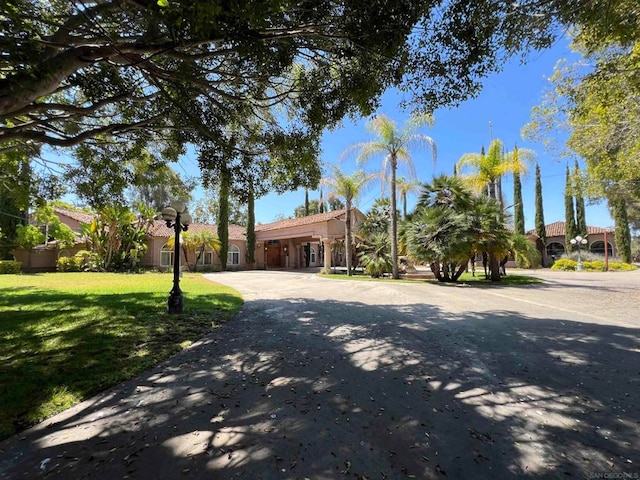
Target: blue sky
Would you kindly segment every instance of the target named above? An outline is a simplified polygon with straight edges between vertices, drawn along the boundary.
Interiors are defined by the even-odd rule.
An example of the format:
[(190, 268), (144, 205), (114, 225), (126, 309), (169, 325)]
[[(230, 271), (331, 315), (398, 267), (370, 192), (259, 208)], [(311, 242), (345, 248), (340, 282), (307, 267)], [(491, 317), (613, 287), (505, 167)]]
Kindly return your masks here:
[[(421, 132), (435, 139), (438, 151), (438, 160), (433, 170), (430, 151), (418, 150), (412, 151), (418, 179), (427, 183), (434, 175), (442, 173), (452, 174), (454, 163), (465, 153), (478, 152), (483, 145), (487, 148), (490, 142), (490, 121), (493, 138), (500, 138), (510, 151), (514, 145), (535, 150), (541, 169), (545, 222), (564, 221), (564, 189), (566, 160), (559, 160), (544, 151), (542, 144), (524, 141), (520, 134), (521, 128), (530, 121), (531, 108), (539, 103), (547, 84), (546, 78), (552, 75), (556, 61), (571, 54), (568, 48), (568, 40), (562, 39), (552, 49), (530, 53), (527, 63), (523, 65), (516, 59), (512, 60), (502, 72), (494, 75), (484, 81), (484, 88), (479, 96), (453, 109), (441, 109), (435, 112), (436, 125)], [(367, 118), (357, 121), (345, 120), (342, 127), (325, 133), (322, 143), (322, 161), (326, 163), (336, 163), (345, 149), (351, 145), (373, 139), (365, 128)], [(304, 203), (304, 190), (279, 195), (272, 194), (256, 200), (256, 222), (267, 223), (275, 220), (277, 215), (292, 216), (295, 207)], [(384, 95), (381, 107), (378, 111), (397, 121), (401, 126), (408, 117), (408, 113), (401, 111), (398, 105), (401, 98), (397, 92), (389, 91)], [(534, 177), (533, 171), (523, 179), (523, 194), (526, 228), (531, 229), (534, 225)], [(597, 205), (587, 205), (587, 224), (595, 226), (613, 226), (613, 221), (604, 202)], [(380, 189), (375, 187), (356, 204), (365, 213), (380, 194)], [(503, 189), (509, 203), (513, 194), (513, 183), (511, 178), (504, 178)], [(380, 167), (381, 157), (370, 160), (367, 170), (378, 171)], [(349, 173), (356, 168), (354, 163), (342, 162), (342, 168)], [(414, 206), (416, 199), (414, 194), (409, 200), (409, 205)], [(318, 191), (310, 193), (310, 199), (319, 197)], [(399, 175), (409, 174), (400, 167)], [(184, 165), (192, 165), (187, 158)]]

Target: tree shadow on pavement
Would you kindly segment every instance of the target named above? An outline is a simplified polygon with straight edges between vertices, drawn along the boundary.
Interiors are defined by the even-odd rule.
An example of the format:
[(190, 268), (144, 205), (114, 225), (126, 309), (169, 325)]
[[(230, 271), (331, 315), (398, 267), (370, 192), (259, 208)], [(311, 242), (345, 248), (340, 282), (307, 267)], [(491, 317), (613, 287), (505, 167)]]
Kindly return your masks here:
[(559, 320), (541, 320), (504, 311), (453, 316), (427, 304), (370, 306), (355, 302), (311, 301), (292, 299), (247, 302), (238, 318), (218, 329), (200, 343), (132, 381), (0, 445), (0, 478), (222, 478), (271, 479), (390, 478), (579, 478), (612, 472), (639, 473), (640, 413), (636, 400), (640, 392), (639, 371), (640, 329)]

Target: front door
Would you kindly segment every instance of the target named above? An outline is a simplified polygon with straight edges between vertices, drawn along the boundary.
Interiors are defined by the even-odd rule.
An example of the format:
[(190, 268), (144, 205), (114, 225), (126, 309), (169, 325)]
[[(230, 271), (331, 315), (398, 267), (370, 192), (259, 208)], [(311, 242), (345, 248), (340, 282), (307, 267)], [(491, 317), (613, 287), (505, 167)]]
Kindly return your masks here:
[(267, 246), (267, 260), (266, 258), (267, 267), (278, 268), (282, 266), (281, 259), (280, 244), (276, 241), (272, 242), (274, 243), (270, 242)]

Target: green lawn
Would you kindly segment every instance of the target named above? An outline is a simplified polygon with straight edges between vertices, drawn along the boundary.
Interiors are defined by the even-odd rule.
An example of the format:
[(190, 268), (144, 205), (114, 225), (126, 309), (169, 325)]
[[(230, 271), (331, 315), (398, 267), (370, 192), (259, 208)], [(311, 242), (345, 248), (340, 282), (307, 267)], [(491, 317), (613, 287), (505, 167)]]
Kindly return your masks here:
[(493, 282), (484, 278), (484, 273), (477, 271), (475, 278), (469, 273), (463, 273), (456, 283), (447, 283), (439, 282), (434, 279), (402, 279), (394, 280), (389, 277), (379, 278), (373, 278), (367, 275), (359, 274), (349, 276), (345, 274), (338, 274), (322, 275), (323, 278), (342, 280), (352, 280), (382, 282), (407, 283), (432, 283), (442, 285), (458, 285), (463, 283), (475, 286), (487, 286), (528, 285), (532, 284), (543, 283), (542, 279), (535, 277), (507, 271), (507, 276), (503, 276), (500, 282)]
[(51, 273), (34, 275), (0, 275), (0, 406), (0, 438), (7, 437), (150, 367), (202, 337), (218, 324), (231, 318), (243, 304), (240, 294), (233, 289), (212, 283), (195, 274), (185, 274), (180, 283), (185, 297), (185, 312), (179, 316), (165, 314), (167, 297), (172, 285), (172, 274)]

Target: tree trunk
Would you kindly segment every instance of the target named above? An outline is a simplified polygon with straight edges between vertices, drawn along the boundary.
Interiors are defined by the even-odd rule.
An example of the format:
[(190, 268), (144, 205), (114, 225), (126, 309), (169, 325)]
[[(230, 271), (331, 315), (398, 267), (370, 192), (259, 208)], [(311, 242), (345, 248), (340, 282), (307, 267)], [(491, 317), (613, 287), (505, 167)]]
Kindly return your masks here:
[(246, 237), (247, 245), (246, 260), (249, 265), (255, 264), (255, 247), (256, 243), (255, 230), (255, 203), (253, 182), (249, 180), (248, 193), (247, 214), (248, 218), (246, 230)]
[(346, 206), (347, 208), (346, 213), (345, 230), (346, 228), (345, 248), (347, 275), (350, 276), (352, 275), (351, 268), (351, 199), (347, 197), (346, 202)]
[(391, 224), (392, 228), (391, 243), (392, 267), (392, 275), (393, 279), (399, 279), (398, 258), (397, 220), (396, 178), (397, 160), (394, 154), (391, 159)]
[(403, 219), (406, 220), (407, 216), (407, 193), (405, 192), (402, 193), (403, 207)]
[(489, 262), (490, 278), (492, 282), (501, 281), (500, 268), (500, 264), (499, 259), (494, 253), (490, 252), (489, 255)]

